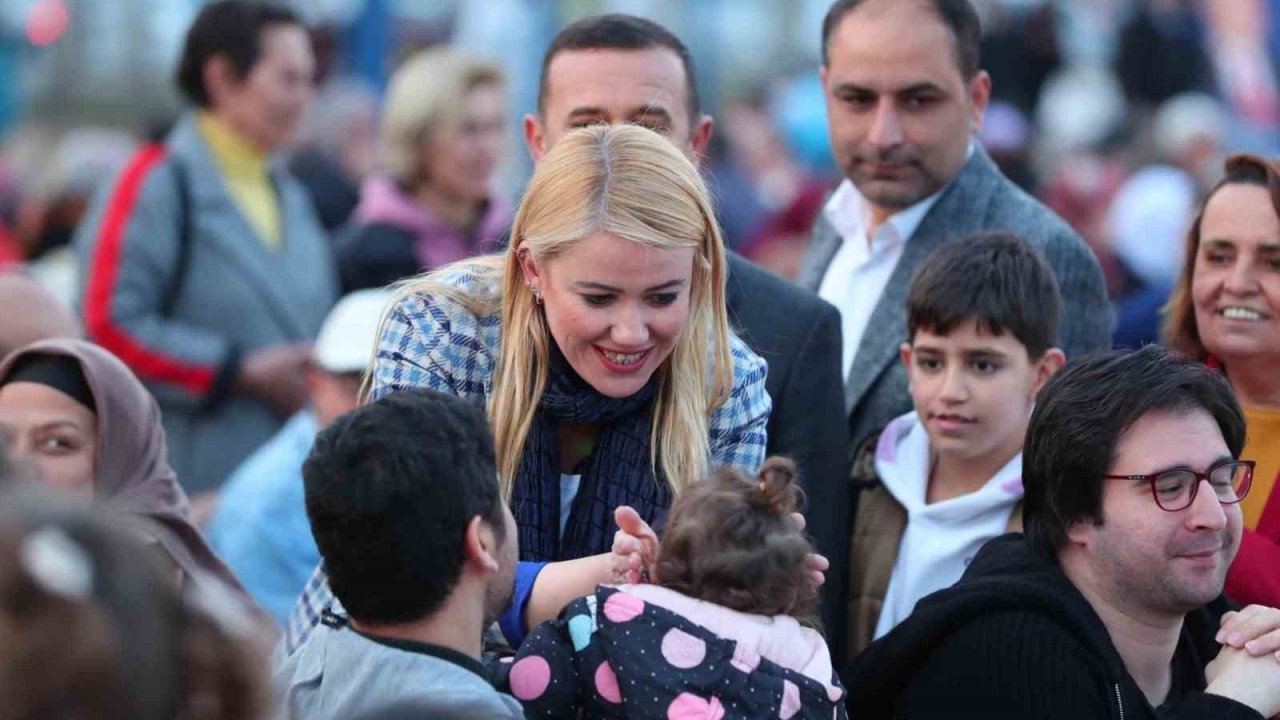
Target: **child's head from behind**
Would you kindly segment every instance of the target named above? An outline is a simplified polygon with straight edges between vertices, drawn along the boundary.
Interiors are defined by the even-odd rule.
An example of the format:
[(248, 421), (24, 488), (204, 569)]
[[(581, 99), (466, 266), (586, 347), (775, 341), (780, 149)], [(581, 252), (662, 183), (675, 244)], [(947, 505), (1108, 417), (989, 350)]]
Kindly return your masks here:
[(712, 478), (683, 490), (673, 504), (656, 564), (655, 581), (662, 586), (692, 597), (744, 612), (766, 615), (789, 615), (807, 619), (815, 615), (818, 593), (808, 577), (807, 560), (812, 548), (792, 515), (799, 507), (803, 496), (793, 461), (778, 456), (767, 460), (756, 479), (733, 467), (721, 467)]
[(930, 255), (914, 275), (907, 300), (908, 341), (900, 347), (914, 406), (935, 451), (971, 458), (1013, 453), (1020, 447), (1036, 392), (1065, 361), (1062, 352), (1055, 347), (1060, 293), (1052, 270), (1030, 245), (1012, 233), (995, 232), (977, 234), (945, 244)]

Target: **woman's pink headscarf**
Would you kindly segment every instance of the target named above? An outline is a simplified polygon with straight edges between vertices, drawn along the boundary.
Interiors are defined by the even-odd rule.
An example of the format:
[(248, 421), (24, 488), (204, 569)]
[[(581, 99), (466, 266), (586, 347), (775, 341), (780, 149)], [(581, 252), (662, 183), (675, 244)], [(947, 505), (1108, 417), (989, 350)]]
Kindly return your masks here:
[(38, 341), (12, 352), (0, 366), (0, 385), (4, 384), (18, 361), (33, 356), (65, 356), (77, 361), (96, 402), (97, 434), (94, 487), (94, 499), (110, 511), (124, 515), (137, 528), (160, 544), (183, 573), (186, 581), (200, 584), (217, 577), (254, 607), (246, 591), (189, 520), (189, 501), (167, 459), (166, 443), (159, 409), (153, 397), (125, 364), (109, 352), (89, 342), (70, 338)]

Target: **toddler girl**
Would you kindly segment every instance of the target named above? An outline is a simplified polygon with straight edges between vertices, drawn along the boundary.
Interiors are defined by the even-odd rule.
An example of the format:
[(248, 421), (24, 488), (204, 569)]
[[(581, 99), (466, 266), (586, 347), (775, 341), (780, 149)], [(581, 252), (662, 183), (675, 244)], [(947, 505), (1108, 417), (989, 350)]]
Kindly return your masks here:
[(754, 480), (735, 468), (722, 468), (713, 478), (685, 489), (673, 503), (650, 583), (598, 587), (594, 594), (574, 600), (556, 621), (541, 624), (524, 642), (512, 662), (498, 665), (496, 684), (522, 701), (528, 718), (558, 717), (615, 718), (845, 718), (843, 697), (824, 638), (806, 623), (816, 616), (817, 590), (810, 580), (807, 560), (812, 549), (793, 516), (802, 496), (792, 461), (771, 457)]

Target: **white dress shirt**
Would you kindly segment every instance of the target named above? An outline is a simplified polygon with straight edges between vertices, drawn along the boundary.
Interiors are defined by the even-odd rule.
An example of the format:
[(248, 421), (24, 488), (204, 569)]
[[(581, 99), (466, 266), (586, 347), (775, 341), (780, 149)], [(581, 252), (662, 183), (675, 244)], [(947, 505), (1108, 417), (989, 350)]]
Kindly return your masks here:
[(871, 316), (902, 254), (907, 241), (939, 198), (941, 191), (891, 216), (877, 228), (870, 239), (867, 232), (872, 223), (871, 208), (852, 182), (845, 179), (824, 206), (823, 213), (844, 240), (828, 266), (819, 288), (819, 296), (836, 306), (841, 315), (843, 340), (842, 355), (843, 376), (847, 378)]

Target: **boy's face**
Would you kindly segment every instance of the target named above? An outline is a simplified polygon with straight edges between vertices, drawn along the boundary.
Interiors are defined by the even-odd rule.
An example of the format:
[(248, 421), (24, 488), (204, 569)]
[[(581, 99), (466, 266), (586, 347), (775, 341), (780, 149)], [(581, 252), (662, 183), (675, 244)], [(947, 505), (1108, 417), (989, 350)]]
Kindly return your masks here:
[(945, 335), (938, 335), (926, 329), (918, 329), (911, 343), (901, 345), (901, 355), (908, 372), (909, 386), (915, 409), (929, 436), (931, 447), (938, 453), (971, 460), (979, 460), (995, 456), (1012, 457), (1021, 447), (1035, 395), (1047, 380), (1065, 362), (1061, 350), (1052, 348), (1037, 360), (1030, 359), (1026, 347), (1010, 333), (995, 335), (980, 329), (976, 320), (967, 320)]

